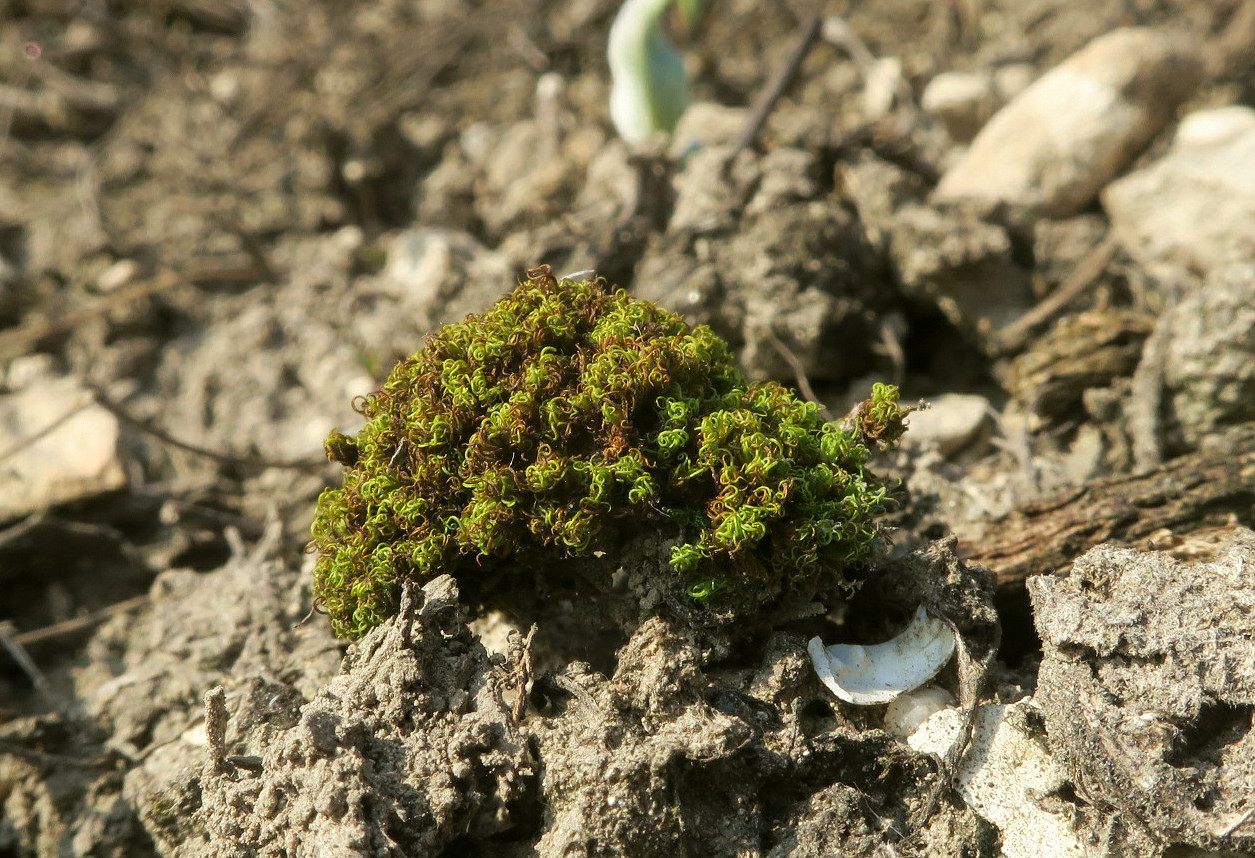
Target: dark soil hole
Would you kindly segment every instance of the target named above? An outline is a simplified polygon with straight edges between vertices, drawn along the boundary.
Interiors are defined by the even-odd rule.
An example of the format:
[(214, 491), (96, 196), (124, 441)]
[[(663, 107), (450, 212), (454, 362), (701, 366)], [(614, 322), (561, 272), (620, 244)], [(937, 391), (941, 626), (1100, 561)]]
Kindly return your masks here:
[(829, 719), (833, 717), (834, 713), (831, 705), (825, 701), (816, 699), (811, 701), (804, 706), (802, 713), (804, 717), (814, 719)]
[(1021, 586), (1000, 588), (995, 592), (994, 601), (1002, 627), (1002, 636), (998, 656), (1010, 667), (1014, 669), (1023, 665), (1026, 660), (1040, 659), (1042, 652), (1042, 643), (1034, 625), (1027, 589)]
[(904, 306), (910, 331), (902, 344), (906, 359), (907, 374), (912, 377), (922, 376), (928, 379), (944, 379), (943, 389), (948, 391), (996, 389), (997, 385), (990, 376), (988, 358), (980, 353), (960, 331), (935, 307), (909, 301)]
[(414, 215), (413, 192), (420, 178), (421, 161), (416, 150), (393, 125), (378, 131), (364, 149), (356, 149), (344, 135), (330, 135), (326, 146), (339, 168), (336, 173), (334, 186), (350, 214), (351, 220), (372, 232), (411, 225)]
[(209, 572), (220, 568), (232, 558), (230, 547), (224, 538), (212, 533), (193, 534), (186, 546), (170, 558), (171, 568), (186, 568), (204, 572)]
[(1226, 748), (1242, 739), (1252, 728), (1255, 706), (1248, 704), (1242, 705), (1210, 700), (1205, 704), (1197, 717), (1180, 732), (1166, 757), (1166, 761), (1175, 767), (1193, 769), (1202, 767), (1211, 768), (1220, 765)]
[(810, 737), (820, 736), (833, 729), (836, 724), (836, 713), (832, 705), (823, 699), (816, 699), (808, 702), (801, 708), (799, 723), (804, 734)]
[(1051, 794), (1053, 798), (1077, 807), (1089, 804), (1078, 795), (1073, 784), (1069, 782), (1065, 782)]

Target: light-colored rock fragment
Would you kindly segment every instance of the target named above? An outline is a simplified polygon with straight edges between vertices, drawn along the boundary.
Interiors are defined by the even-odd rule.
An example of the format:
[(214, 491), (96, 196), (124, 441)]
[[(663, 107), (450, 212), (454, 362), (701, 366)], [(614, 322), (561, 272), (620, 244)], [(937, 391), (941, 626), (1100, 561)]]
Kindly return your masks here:
[(126, 487), (128, 480), (120, 445), (120, 427), (116, 416), (93, 401), (91, 394), (76, 381), (68, 378), (35, 385), (16, 393), (0, 397), (0, 520), (10, 520), (63, 503), (83, 500)]
[(897, 57), (877, 58), (863, 69), (864, 86), (860, 101), (864, 116), (873, 121), (884, 118), (891, 111), (904, 82), (904, 73), (902, 61)]
[(1169, 120), (1178, 105), (1192, 93), (1201, 74), (1201, 61), (1194, 44), (1182, 37), (1140, 28), (1124, 28), (1101, 36), (1032, 84), (994, 116), (975, 139), (965, 156), (945, 174), (934, 195), (939, 202), (970, 199), (1011, 204), (1048, 217), (1064, 217), (1082, 210)]
[(141, 265), (133, 259), (120, 259), (110, 265), (97, 276), (96, 285), (101, 292), (112, 292), (135, 281), (141, 275)]
[(31, 353), (18, 356), (10, 361), (5, 376), (5, 385), (11, 392), (21, 390), (56, 376), (56, 361), (51, 354), (44, 353)]
[[(1041, 800), (1065, 786), (1066, 779), (1052, 759), (1044, 737), (1030, 729), (1026, 718), (1033, 705), (1030, 699), (1007, 705), (982, 705), (978, 711), (969, 748), (956, 774), (957, 790), (972, 808), (1001, 832), (1003, 858), (1091, 858), (1104, 853), (1088, 849), (1065, 804), (1048, 810)], [(944, 756), (961, 734), (963, 715), (958, 709), (946, 708), (927, 719), (906, 741), (916, 751)]]
[(995, 94), (1001, 106), (1017, 96), (1027, 88), (1032, 83), (1036, 76), (1036, 72), (1033, 66), (1027, 63), (1013, 63), (997, 67), (993, 73), (994, 86)]
[(908, 432), (903, 437), (903, 445), (911, 447), (933, 447), (946, 457), (951, 456), (975, 441), (987, 427), (992, 409), (988, 400), (984, 397), (972, 394), (944, 394), (929, 400), (929, 407), (912, 413), (908, 419)]
[(941, 72), (929, 81), (921, 96), (921, 107), (941, 122), (952, 140), (961, 143), (969, 143), (997, 110), (1020, 93), (1032, 82), (1034, 75), (1033, 67), (1027, 64), (1011, 64), (992, 70), (960, 71)]
[(1255, 258), (1255, 110), (1241, 105), (1195, 112), (1182, 122), (1169, 153), (1150, 166), (1114, 182), (1103, 191), (1102, 201), (1111, 219), (1113, 231), (1124, 248), (1145, 267), (1165, 266), (1207, 272), (1229, 263)]
[(921, 105), (924, 110), (941, 121), (950, 137), (955, 141), (966, 142), (972, 139), (997, 108), (998, 104), (993, 75), (983, 71), (951, 71), (938, 74), (926, 86), (921, 96)]

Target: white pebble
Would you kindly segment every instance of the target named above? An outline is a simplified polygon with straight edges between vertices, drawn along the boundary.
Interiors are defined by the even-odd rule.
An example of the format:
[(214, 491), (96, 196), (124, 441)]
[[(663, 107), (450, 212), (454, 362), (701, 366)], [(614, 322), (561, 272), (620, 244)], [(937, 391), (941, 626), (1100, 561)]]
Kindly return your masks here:
[(953, 705), (955, 698), (945, 689), (935, 686), (926, 686), (898, 697), (887, 705), (884, 717), (884, 727), (888, 733), (898, 738), (904, 739), (914, 733), (917, 727), (934, 714)]

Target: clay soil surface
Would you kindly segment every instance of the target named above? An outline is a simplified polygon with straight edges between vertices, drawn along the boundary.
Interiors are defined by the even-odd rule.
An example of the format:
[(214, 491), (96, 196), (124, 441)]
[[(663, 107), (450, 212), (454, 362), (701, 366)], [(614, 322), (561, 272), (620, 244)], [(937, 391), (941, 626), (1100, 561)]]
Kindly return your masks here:
[[(1006, 86), (967, 112), (974, 131), (999, 104), (1103, 34), (1135, 26), (1218, 47), (1181, 85), (1176, 104), (1115, 172), (1143, 169), (1169, 150), (1178, 118), (1198, 109), (1255, 104), (1255, 65), (1232, 40), (1253, 12), (1235, 0), (831, 0), (715, 0), (696, 31), (671, 23), (691, 76), (693, 105), (673, 138), (626, 146), (609, 122), (606, 39), (617, 1), (239, 0), (0, 0), (0, 856), (665, 856), (1148, 855), (1255, 850), (1255, 688), (1252, 479), (1255, 469), (1253, 270), (1148, 259), (1116, 234), (1097, 194), (1066, 215), (1005, 205), (941, 204), (931, 195), (971, 137), (921, 104), (940, 72), (965, 71)], [(722, 333), (751, 377), (790, 383), (840, 416), (881, 380), (932, 404), (899, 449), (878, 453), (869, 466), (902, 486), (864, 587), (851, 599), (837, 593), (766, 631), (708, 636), (656, 618), (627, 633), (595, 626), (569, 601), (532, 616), (476, 612), (447, 576), (408, 591), (399, 616), (350, 648), (311, 604), (309, 528), (318, 492), (341, 479), (321, 451), (328, 431), (361, 427), (352, 405), (440, 325), (484, 309), (542, 262), (559, 274), (589, 270)], [(885, 727), (885, 707), (842, 704), (814, 676), (807, 640), (875, 642), (899, 632), (921, 602), (954, 625), (961, 651), (936, 680), (962, 709), (1029, 701), (1017, 729), (1051, 764), (1054, 780), (1015, 799), (975, 799), (970, 761), (917, 749)], [(1070, 822), (1081, 852), (1026, 851), (1017, 823), (991, 807), (1004, 800)], [(755, 110), (815, 18), (821, 21), (777, 101)], [(655, 556), (638, 545), (616, 561), (629, 568)]]

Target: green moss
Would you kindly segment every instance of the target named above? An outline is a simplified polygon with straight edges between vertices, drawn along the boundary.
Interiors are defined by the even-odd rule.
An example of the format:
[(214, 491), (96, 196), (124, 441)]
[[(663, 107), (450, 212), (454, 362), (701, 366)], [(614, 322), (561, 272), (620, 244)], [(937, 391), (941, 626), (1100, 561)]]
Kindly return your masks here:
[(465, 592), (481, 593), (500, 573), (562, 575), (559, 558), (586, 556), (609, 545), (614, 535), (649, 527), (677, 539), (666, 581), (699, 602), (727, 597), (762, 601), (792, 588), (813, 591), (821, 582), (846, 582), (843, 572), (865, 555), (876, 534), (872, 519), (884, 509), (886, 490), (865, 472), (866, 439), (883, 439), (902, 427), (896, 388), (879, 386), (851, 431), (823, 421), (817, 408), (775, 382), (748, 384), (724, 342), (706, 326), (689, 327), (679, 316), (607, 287), (602, 279), (558, 282), (544, 267), (485, 313), (445, 327), (421, 351), (397, 365), (385, 384), (361, 406), (368, 423), (353, 439), (334, 431), (326, 444), (329, 457), (346, 466), (343, 487), (326, 490), (319, 499), (312, 532), (318, 548), (314, 591), (339, 634), (355, 639), (395, 611), (402, 582), (452, 571)]

